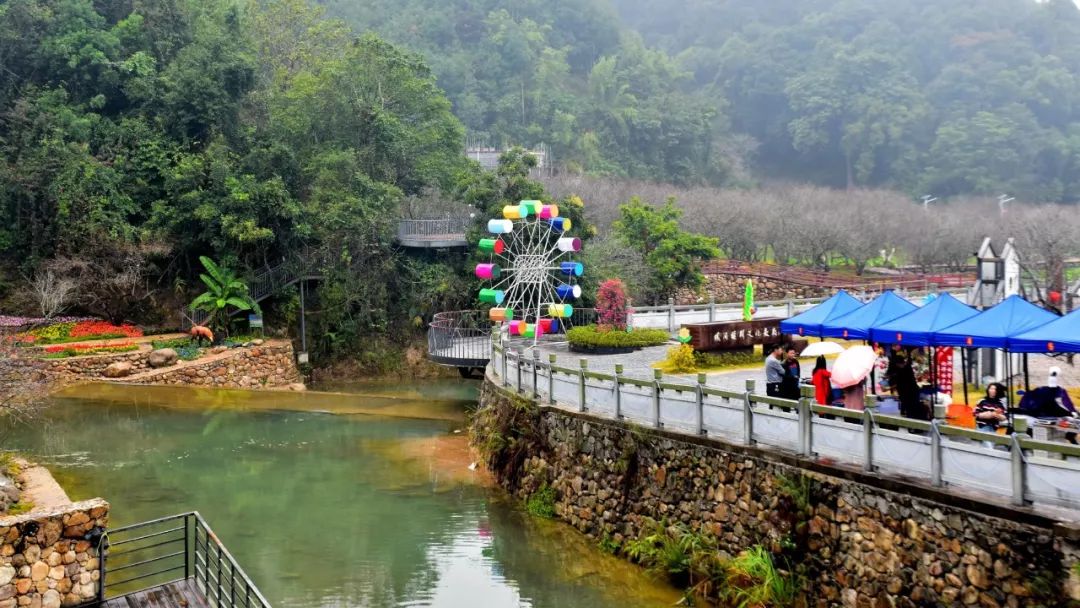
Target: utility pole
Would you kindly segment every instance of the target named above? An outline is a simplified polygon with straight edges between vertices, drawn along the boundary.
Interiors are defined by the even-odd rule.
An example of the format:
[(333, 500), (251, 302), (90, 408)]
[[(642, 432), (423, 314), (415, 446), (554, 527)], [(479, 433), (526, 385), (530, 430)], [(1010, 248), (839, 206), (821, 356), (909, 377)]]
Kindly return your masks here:
[(1003, 194), (998, 197), (999, 210), (1001, 216), (1004, 216), (1006, 212), (1006, 204), (1016, 199), (1005, 194)]

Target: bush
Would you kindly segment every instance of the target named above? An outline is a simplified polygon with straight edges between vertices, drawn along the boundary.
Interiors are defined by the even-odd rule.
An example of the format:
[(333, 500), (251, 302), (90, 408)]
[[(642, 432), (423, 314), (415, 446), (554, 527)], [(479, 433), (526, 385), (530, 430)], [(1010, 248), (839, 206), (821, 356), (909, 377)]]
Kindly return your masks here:
[(761, 546), (755, 546), (741, 553), (727, 563), (726, 587), (721, 595), (732, 606), (739, 608), (752, 608), (760, 606), (772, 606), (778, 608), (783, 608), (793, 604), (798, 587), (790, 575), (777, 568), (770, 553)]
[(669, 341), (669, 335), (665, 330), (651, 329), (637, 329), (629, 331), (608, 330), (606, 331), (594, 325), (571, 328), (567, 333), (567, 340), (574, 345), (588, 347), (603, 347), (616, 348), (620, 347), (635, 348), (660, 345)]
[(609, 279), (601, 284), (598, 291), (596, 309), (598, 316), (598, 323), (601, 328), (612, 330), (626, 331), (627, 327), (627, 317), (628, 313), (627, 300), (625, 293), (625, 288), (622, 281), (618, 279)]
[(698, 363), (694, 349), (688, 344), (679, 344), (668, 349), (667, 356), (662, 364), (662, 368), (666, 371), (681, 373), (688, 373), (696, 371), (698, 367)]
[(80, 344), (57, 345), (46, 347), (44, 358), (49, 359), (58, 359), (78, 356), (100, 354), (110, 354), (135, 351), (140, 347), (136, 344), (130, 342), (105, 346)]
[(758, 363), (758, 359), (753, 351), (744, 351), (726, 352), (717, 354), (697, 352), (689, 344), (682, 344), (669, 348), (666, 358), (656, 366), (663, 371), (671, 373), (690, 373), (703, 370), (745, 365)]
[(188, 361), (198, 359), (202, 353), (201, 349), (197, 345), (191, 344), (187, 344), (187, 345), (172, 347), (177, 354), (180, 360)]
[(155, 340), (150, 343), (154, 349), (170, 348), (175, 349), (181, 349), (192, 345), (192, 339), (188, 337), (184, 337), (182, 338), (177, 338), (165, 340)]
[(544, 483), (537, 491), (530, 496), (526, 503), (526, 511), (532, 515), (548, 519), (554, 518), (556, 514), (554, 506), (556, 498), (555, 490)]

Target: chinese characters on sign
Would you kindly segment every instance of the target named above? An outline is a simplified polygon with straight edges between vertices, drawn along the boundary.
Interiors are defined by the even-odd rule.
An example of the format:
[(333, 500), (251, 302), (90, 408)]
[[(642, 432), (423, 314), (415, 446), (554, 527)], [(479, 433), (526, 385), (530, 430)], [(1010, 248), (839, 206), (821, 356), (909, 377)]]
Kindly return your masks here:
[(781, 319), (762, 319), (758, 320), (692, 324), (684, 326), (690, 333), (691, 338), (690, 343), (695, 350), (702, 351), (739, 349), (751, 347), (757, 344), (769, 344), (782, 341), (782, 336), (779, 325)]

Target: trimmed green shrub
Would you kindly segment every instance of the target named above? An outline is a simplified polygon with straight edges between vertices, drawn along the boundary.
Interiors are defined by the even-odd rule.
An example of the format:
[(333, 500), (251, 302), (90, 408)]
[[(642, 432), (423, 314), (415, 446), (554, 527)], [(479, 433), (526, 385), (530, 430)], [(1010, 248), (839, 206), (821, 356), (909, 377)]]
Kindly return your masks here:
[(629, 331), (603, 330), (594, 325), (571, 328), (567, 333), (567, 339), (573, 345), (586, 347), (635, 348), (662, 345), (669, 341), (668, 331), (656, 329), (637, 329)]

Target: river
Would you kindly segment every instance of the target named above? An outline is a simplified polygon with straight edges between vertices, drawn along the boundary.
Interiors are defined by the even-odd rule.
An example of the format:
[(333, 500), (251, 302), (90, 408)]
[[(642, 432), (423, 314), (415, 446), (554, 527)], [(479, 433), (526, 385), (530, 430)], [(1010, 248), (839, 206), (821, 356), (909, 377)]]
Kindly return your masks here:
[(32, 429), (21, 429), (9, 437), (9, 446), (48, 466), (75, 501), (101, 495), (112, 504), (111, 520), (114, 527), (191, 510), (200, 511), (274, 607), (402, 606), (469, 607), (575, 607), (670, 606), (680, 597), (673, 589), (653, 581), (639, 569), (601, 551), (567, 526), (530, 516), (468, 470), (463, 441), (465, 407), (475, 400), (476, 383), (449, 381), (414, 386), (374, 385), (342, 387), (350, 393), (243, 392), (167, 387), (95, 385), (71, 389), (55, 398)]

